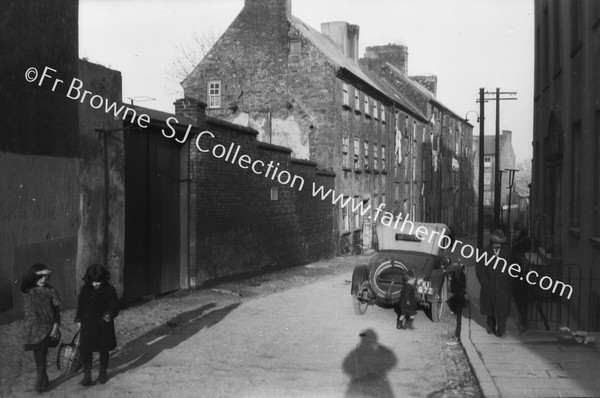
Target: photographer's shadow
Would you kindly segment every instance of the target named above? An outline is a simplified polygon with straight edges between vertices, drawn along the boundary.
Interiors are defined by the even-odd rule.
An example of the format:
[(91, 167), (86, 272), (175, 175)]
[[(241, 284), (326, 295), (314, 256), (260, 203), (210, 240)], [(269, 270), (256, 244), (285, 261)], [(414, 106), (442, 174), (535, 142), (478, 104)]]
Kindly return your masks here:
[(387, 379), (387, 373), (394, 368), (397, 362), (395, 354), (388, 348), (378, 343), (376, 334), (371, 328), (360, 333), (360, 343), (354, 350), (350, 352), (344, 360), (342, 367), (344, 371), (351, 379), (345, 395), (347, 397), (372, 397), (391, 398), (394, 396), (390, 385)]

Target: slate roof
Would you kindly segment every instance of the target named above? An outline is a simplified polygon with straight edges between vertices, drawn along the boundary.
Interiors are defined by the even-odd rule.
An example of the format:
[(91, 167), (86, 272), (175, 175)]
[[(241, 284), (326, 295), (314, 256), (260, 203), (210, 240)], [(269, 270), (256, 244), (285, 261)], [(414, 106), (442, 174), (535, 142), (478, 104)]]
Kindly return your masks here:
[(397, 90), (370, 71), (364, 69), (356, 62), (345, 56), (336, 44), (328, 37), (319, 32), (298, 18), (292, 15), (289, 19), (293, 26), (306, 38), (322, 52), (326, 55), (331, 62), (335, 64), (338, 68), (347, 70), (355, 76), (380, 92), (391, 100), (397, 103), (407, 111), (426, 122), (428, 118), (420, 112), (420, 111)]
[(395, 73), (396, 77), (401, 80), (410, 85), (416, 89), (424, 95), (430, 99), (428, 100), (437, 104), (437, 105), (453, 115), (455, 117), (459, 119), (463, 120), (462, 116), (458, 115), (445, 105), (430, 91), (401, 72), (399, 68), (392, 64), (386, 61), (386, 66)]

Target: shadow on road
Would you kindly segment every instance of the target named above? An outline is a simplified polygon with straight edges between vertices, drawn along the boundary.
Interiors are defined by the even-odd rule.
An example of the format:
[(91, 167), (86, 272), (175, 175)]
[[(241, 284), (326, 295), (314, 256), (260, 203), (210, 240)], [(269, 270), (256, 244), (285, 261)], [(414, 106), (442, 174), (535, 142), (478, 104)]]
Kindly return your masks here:
[(348, 386), (345, 397), (373, 397), (390, 398), (394, 397), (391, 387), (387, 379), (387, 372), (394, 368), (397, 362), (395, 354), (388, 348), (378, 343), (377, 338), (377, 334), (371, 329), (367, 329), (359, 334), (361, 340), (356, 349), (352, 350), (344, 360), (342, 366), (345, 373), (350, 376), (351, 380)]
[(112, 354), (109, 366), (109, 377), (125, 372), (145, 364), (165, 350), (173, 348), (205, 328), (210, 328), (224, 319), (227, 315), (242, 303), (236, 303), (211, 311), (217, 304), (211, 303), (188, 312), (180, 314), (164, 324), (129, 342), (113, 356)]

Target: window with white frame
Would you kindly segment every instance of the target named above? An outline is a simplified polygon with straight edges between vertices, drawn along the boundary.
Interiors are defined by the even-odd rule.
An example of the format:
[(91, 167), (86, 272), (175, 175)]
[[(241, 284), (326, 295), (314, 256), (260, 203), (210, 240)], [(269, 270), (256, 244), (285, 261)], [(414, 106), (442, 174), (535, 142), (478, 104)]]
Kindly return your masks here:
[(374, 100), (373, 99), (372, 106), (372, 114), (374, 118), (378, 118), (378, 101)]
[(342, 153), (343, 167), (345, 168), (349, 168), (349, 137), (347, 136), (343, 136), (342, 139)]
[(365, 114), (369, 114), (369, 97), (366, 95), (364, 95), (364, 112)]
[(356, 110), (360, 111), (360, 91), (356, 88), (354, 88), (354, 94), (355, 104), (354, 106)]
[(385, 145), (382, 145), (381, 150), (381, 157), (382, 169), (386, 169), (386, 149)]
[(301, 52), (301, 41), (299, 40), (292, 40), (289, 42), (290, 52), (292, 54), (300, 54)]
[(208, 84), (208, 108), (221, 108), (221, 81), (209, 81)]
[(343, 94), (343, 105), (349, 106), (349, 91), (348, 93), (349, 87), (347, 83), (343, 83), (343, 88), (342, 86)]
[[(348, 231), (350, 227), (349, 224), (349, 219), (348, 208), (347, 206), (343, 206), (341, 210), (342, 212), (342, 230), (344, 231)], [(341, 203), (346, 203), (348, 200), (348, 196), (343, 196), (343, 202)]]
[(378, 144), (376, 143), (374, 143), (373, 150), (373, 167), (376, 171), (378, 168)]
[(364, 167), (365, 169), (369, 169), (369, 145), (368, 141), (365, 140), (364, 143)]
[(380, 106), (381, 121), (382, 120), (384, 123), (386, 120), (386, 114), (384, 105), (383, 102)]
[(354, 162), (354, 168), (356, 169), (360, 168), (359, 161), (359, 153), (360, 149), (359, 144), (359, 140), (358, 138), (354, 138), (353, 146)]

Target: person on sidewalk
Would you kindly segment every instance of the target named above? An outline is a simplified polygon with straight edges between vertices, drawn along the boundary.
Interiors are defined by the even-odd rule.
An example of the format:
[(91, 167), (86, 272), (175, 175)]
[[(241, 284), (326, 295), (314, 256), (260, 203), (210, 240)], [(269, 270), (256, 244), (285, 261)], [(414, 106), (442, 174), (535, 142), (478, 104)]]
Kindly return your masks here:
[(24, 351), (33, 351), (37, 374), (34, 388), (36, 392), (42, 392), (50, 385), (46, 370), (47, 364), (47, 355), (49, 347), (56, 347), (60, 339), (60, 298), (58, 292), (48, 283), (51, 273), (48, 265), (37, 263), (32, 266), (27, 274), (21, 278), (21, 290), (24, 301)]
[(80, 347), (83, 359), (84, 376), (80, 384), (84, 386), (90, 386), (96, 383), (92, 381), (91, 372), (93, 357), (93, 352), (99, 352), (100, 362), (100, 369), (97, 381), (103, 385), (107, 380), (107, 370), (109, 358), (109, 351), (114, 350), (117, 346), (114, 323), (114, 318), (119, 314), (119, 303), (115, 288), (109, 284), (110, 278), (110, 273), (104, 266), (97, 264), (89, 266), (83, 278), (85, 282), (80, 291), (75, 319), (80, 331)]
[(506, 238), (502, 230), (496, 229), (490, 234), (490, 244), (483, 249), (489, 258), (496, 257), (486, 266), (484, 258), (476, 264), (476, 275), (481, 287), (480, 298), (480, 310), (481, 314), (487, 317), (487, 325), (486, 330), (489, 335), (493, 333), (500, 338), (505, 333), (507, 320), (510, 310), (510, 305), (512, 297), (512, 288), (513, 278), (508, 273), (502, 272), (502, 268), (501, 264), (494, 269), (496, 258), (501, 258), (505, 260), (509, 266), (517, 261), (510, 247), (505, 244)]
[(417, 311), (417, 303), (415, 291), (415, 284), (416, 280), (412, 271), (410, 270), (403, 275), (403, 284), (400, 296), (400, 300), (396, 308), (396, 312), (398, 316), (397, 321), (397, 329), (401, 329), (412, 328), (413, 319)]
[(462, 317), (462, 309), (467, 305), (466, 290), (467, 285), (466, 280), (466, 273), (465, 268), (460, 259), (455, 263), (454, 263), (448, 268), (447, 275), (449, 279), (452, 296), (447, 302), (448, 305), (452, 313), (456, 315), (456, 323), (455, 336), (458, 342), (460, 340)]

